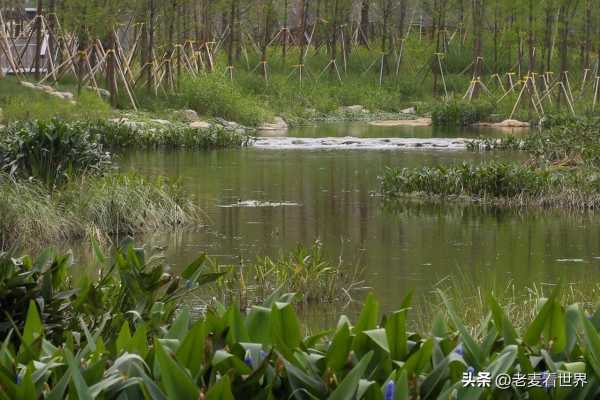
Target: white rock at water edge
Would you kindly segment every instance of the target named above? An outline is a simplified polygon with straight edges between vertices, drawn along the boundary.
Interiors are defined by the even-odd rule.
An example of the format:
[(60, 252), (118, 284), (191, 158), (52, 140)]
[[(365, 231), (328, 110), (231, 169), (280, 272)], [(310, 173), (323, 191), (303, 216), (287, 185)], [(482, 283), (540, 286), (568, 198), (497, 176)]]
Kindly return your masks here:
[(208, 129), (212, 127), (212, 124), (209, 123), (205, 121), (198, 120), (198, 121), (191, 122), (189, 125), (190, 128), (197, 129)]
[(184, 109), (186, 110), (181, 110), (179, 113), (182, 118), (187, 122), (193, 123), (199, 121), (200, 119), (196, 111), (191, 109)]
[(416, 108), (414, 107), (411, 107), (401, 110), (400, 111), (401, 114), (416, 114)]
[(259, 130), (268, 130), (279, 131), (283, 131), (288, 129), (288, 125), (284, 119), (280, 117), (275, 117), (271, 123), (265, 123), (258, 127)]
[(345, 113), (360, 113), (365, 112), (365, 108), (361, 105), (353, 105), (349, 106), (344, 106), (339, 108), (338, 111), (338, 112)]

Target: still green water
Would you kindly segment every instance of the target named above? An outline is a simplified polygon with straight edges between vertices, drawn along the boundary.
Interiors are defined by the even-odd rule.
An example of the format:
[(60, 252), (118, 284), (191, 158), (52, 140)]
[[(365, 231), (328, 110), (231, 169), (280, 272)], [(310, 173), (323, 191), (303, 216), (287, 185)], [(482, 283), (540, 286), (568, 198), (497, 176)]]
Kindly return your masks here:
[[(122, 157), (121, 167), (149, 176), (168, 176), (177, 179), (207, 215), (207, 226), (178, 233), (156, 233), (144, 239), (156, 245), (166, 246), (166, 255), (179, 269), (203, 251), (225, 263), (240, 263), (260, 255), (274, 255), (294, 249), (299, 244), (310, 246), (316, 239), (322, 242), (327, 256), (336, 261), (341, 256), (347, 265), (359, 263), (365, 267), (365, 280), (388, 310), (398, 307), (403, 296), (413, 288), (418, 295), (428, 293), (442, 280), (449, 277), (487, 286), (493, 281), (502, 286), (511, 283), (520, 288), (555, 282), (578, 283), (600, 278), (600, 221), (597, 217), (555, 212), (501, 210), (475, 205), (437, 204), (429, 205), (407, 200), (392, 209), (387, 208), (379, 194), (378, 177), (386, 167), (415, 167), (457, 163), (467, 161), (480, 162), (494, 158), (520, 158), (517, 154), (438, 150), (385, 151), (370, 150), (281, 150), (249, 148), (206, 152), (182, 151), (135, 152)], [(378, 133), (389, 137), (405, 133), (389, 130)], [(315, 135), (311, 132), (291, 131), (289, 136)], [(418, 134), (425, 135), (433, 132), (426, 128)], [(335, 131), (340, 136), (348, 132)]]

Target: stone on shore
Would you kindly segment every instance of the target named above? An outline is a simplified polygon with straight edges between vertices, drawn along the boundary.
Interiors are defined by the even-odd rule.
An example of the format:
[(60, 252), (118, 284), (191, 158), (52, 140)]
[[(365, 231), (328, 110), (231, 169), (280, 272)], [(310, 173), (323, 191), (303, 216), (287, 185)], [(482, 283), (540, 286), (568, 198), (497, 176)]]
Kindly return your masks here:
[(507, 119), (500, 122), (495, 123), (487, 122), (481, 122), (473, 124), (473, 126), (481, 127), (504, 128), (530, 128), (530, 123), (512, 119)]
[(272, 122), (263, 124), (258, 127), (258, 130), (275, 131), (285, 131), (288, 129), (288, 125), (284, 119), (280, 117), (275, 117)]
[(373, 121), (369, 122), (370, 125), (384, 127), (397, 127), (401, 126), (418, 127), (424, 127), (431, 126), (432, 122), (431, 118), (415, 118), (417, 119), (397, 120), (385, 120)]
[(208, 129), (212, 127), (212, 124), (209, 123), (205, 121), (199, 120), (192, 122), (189, 125), (190, 128), (197, 129)]

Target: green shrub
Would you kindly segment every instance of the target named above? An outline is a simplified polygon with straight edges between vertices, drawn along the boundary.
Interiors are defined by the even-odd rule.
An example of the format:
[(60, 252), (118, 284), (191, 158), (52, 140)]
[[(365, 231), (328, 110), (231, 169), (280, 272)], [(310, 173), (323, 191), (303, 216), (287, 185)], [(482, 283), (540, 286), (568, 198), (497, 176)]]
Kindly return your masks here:
[(250, 126), (255, 126), (270, 119), (272, 115), (252, 98), (243, 94), (236, 85), (231, 83), (227, 78), (216, 73), (196, 78), (189, 77), (182, 80), (180, 84), (180, 93), (174, 97), (174, 101), (182, 107), (188, 107), (193, 109), (202, 114), (213, 116), (217, 116), (244, 124)]
[(494, 105), (485, 101), (475, 101), (471, 102), (461, 101), (448, 101), (450, 102), (439, 103), (434, 106), (432, 112), (432, 120), (434, 125), (441, 126), (467, 126), (484, 120), (490, 116), (494, 111)]
[(107, 170), (111, 164), (111, 157), (97, 142), (85, 123), (68, 123), (54, 119), (48, 122), (38, 121), (17, 123), (11, 125), (0, 132), (0, 171), (15, 177), (26, 178), (32, 177), (40, 181), (49, 187), (54, 187), (63, 184), (73, 177), (84, 175), (97, 175)]

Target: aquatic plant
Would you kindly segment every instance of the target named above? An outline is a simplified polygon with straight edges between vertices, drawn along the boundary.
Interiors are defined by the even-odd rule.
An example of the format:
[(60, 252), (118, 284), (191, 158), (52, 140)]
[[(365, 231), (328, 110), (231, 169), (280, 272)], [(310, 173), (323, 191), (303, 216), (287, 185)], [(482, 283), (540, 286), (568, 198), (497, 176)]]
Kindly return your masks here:
[(28, 256), (12, 257), (5, 253), (0, 254), (0, 305), (4, 313), (0, 316), (0, 338), (16, 341), (15, 330), (28, 336), (28, 326), (31, 322), (32, 303), (40, 314), (35, 318), (43, 325), (45, 337), (54, 341), (64, 340), (63, 335), (71, 329), (79, 330), (83, 322), (90, 331), (99, 328), (105, 333), (116, 336), (124, 322), (143, 323), (146, 333), (158, 332), (171, 322), (182, 298), (186, 297), (199, 288), (220, 278), (225, 273), (213, 273), (206, 270), (206, 257), (202, 255), (185, 268), (181, 276), (174, 276), (169, 273), (169, 268), (160, 256), (147, 254), (144, 248), (137, 247), (130, 241), (124, 241), (110, 259), (103, 254), (96, 243), (92, 242), (97, 264), (98, 275), (94, 277), (77, 270), (86, 269), (83, 265), (74, 265), (72, 254), (58, 254), (49, 249), (44, 251), (35, 259)]
[(97, 141), (112, 149), (125, 148), (156, 148), (160, 147), (173, 148), (208, 149), (246, 146), (252, 138), (248, 133), (230, 130), (217, 126), (204, 129), (199, 129), (176, 123), (165, 125), (154, 125), (127, 123), (123, 123), (108, 121), (96, 121), (86, 123)]
[(572, 169), (566, 168), (539, 168), (532, 165), (523, 165), (518, 163), (490, 162), (479, 165), (464, 163), (458, 166), (447, 167), (443, 166), (402, 169), (388, 168), (380, 178), (382, 193), (387, 199), (392, 200), (404, 195), (417, 195), (432, 199), (460, 198), (505, 206), (527, 206), (558, 207), (576, 209), (588, 209), (600, 207), (600, 177), (593, 168)]
[(111, 164), (111, 155), (103, 149), (102, 145), (97, 142), (85, 124), (77, 123), (69, 123), (55, 119), (50, 121), (35, 121), (12, 124), (3, 130), (0, 136), (0, 171), (17, 178), (32, 178), (40, 181), (47, 186), (51, 188), (62, 185), (71, 178), (83, 175), (97, 175), (107, 171)]
[(343, 264), (343, 260), (339, 259), (338, 263), (333, 263), (324, 256), (321, 243), (317, 241), (310, 248), (300, 245), (293, 251), (288, 253), (280, 252), (279, 257), (259, 257), (253, 262), (245, 263), (222, 280), (217, 294), (219, 299), (228, 302), (232, 299), (238, 299), (242, 306), (249, 304), (261, 304), (275, 292), (284, 293), (298, 293), (298, 297), (305, 304), (352, 302), (355, 290), (363, 289), (363, 270), (360, 266)]
[[(412, 332), (406, 327), (412, 296), (407, 296), (397, 311), (380, 317), (378, 302), (370, 294), (355, 322), (344, 316), (329, 330), (306, 336), (292, 305), (293, 294), (275, 298), (242, 314), (237, 306), (209, 308), (201, 319), (193, 321), (189, 310), (184, 307), (159, 329), (151, 329), (151, 320), (162, 307), (154, 306), (140, 318), (133, 312), (118, 313), (123, 319), (98, 318), (102, 322), (92, 325), (85, 316), (77, 320), (78, 325), (64, 332), (65, 341), (49, 330), (39, 304), (29, 299), (23, 327), (0, 337), (0, 398), (70, 397), (87, 398), (222, 399), (297, 398), (360, 399), (513, 398), (533, 397), (548, 398), (595, 398), (600, 392), (598, 387), (600, 355), (599, 310), (589, 314), (577, 303), (565, 307), (558, 301), (558, 287), (546, 298), (539, 298), (534, 317), (521, 332), (514, 328), (507, 313), (492, 296), (486, 298), (490, 314), (480, 323), (477, 336), (472, 335), (456, 312), (454, 304), (443, 292), (438, 292), (449, 321), (437, 319), (431, 332)], [(202, 268), (195, 263), (183, 273), (187, 277), (193, 269), (197, 286), (203, 281)], [(517, 385), (515, 380), (522, 375), (538, 380), (539, 384)], [(555, 385), (543, 384), (541, 377), (551, 375), (557, 378)], [(139, 268), (134, 260), (125, 262), (130, 271)], [(502, 386), (500, 377), (515, 381)], [(135, 256), (132, 247), (125, 257)], [(122, 285), (132, 281), (120, 279)]]
[(454, 101), (443, 102), (435, 104), (431, 112), (433, 124), (437, 126), (467, 126), (487, 119), (494, 112), (495, 106), (489, 102), (483, 101), (469, 102), (452, 100)]

